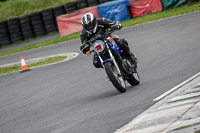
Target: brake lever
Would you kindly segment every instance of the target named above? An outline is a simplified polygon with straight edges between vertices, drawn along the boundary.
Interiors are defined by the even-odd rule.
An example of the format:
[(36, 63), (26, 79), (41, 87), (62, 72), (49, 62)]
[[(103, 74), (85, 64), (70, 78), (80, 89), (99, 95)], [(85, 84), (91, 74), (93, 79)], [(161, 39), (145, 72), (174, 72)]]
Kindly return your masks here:
[(79, 51), (82, 52), (85, 48), (90, 47), (90, 45), (84, 45), (86, 46)]

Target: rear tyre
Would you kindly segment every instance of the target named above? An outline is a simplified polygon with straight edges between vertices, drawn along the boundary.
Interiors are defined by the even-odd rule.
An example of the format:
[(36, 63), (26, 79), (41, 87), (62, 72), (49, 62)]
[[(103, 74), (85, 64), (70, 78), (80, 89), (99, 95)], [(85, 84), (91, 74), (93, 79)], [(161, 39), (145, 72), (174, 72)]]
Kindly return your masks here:
[(128, 79), (126, 80), (133, 86), (138, 85), (140, 82), (140, 78), (136, 68), (133, 68), (136, 70), (131, 74), (130, 74)]
[(126, 87), (125, 82), (121, 75), (120, 76), (116, 70), (115, 66), (109, 62), (108, 62), (104, 64), (105, 68), (105, 70), (110, 80), (117, 90), (122, 93), (126, 92), (126, 88), (124, 87)]

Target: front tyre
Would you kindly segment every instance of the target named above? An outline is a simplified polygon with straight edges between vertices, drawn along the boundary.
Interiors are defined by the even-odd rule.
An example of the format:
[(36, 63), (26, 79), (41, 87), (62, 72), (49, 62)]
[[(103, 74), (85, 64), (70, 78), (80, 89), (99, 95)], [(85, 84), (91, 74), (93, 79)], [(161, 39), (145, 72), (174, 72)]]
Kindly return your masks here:
[(125, 86), (126, 88), (125, 82), (121, 75), (117, 72), (116, 67), (110, 62), (108, 62), (104, 64), (105, 70), (110, 80), (117, 90), (122, 93), (126, 92)]
[(140, 82), (140, 78), (136, 68), (133, 69), (135, 69), (133, 73), (129, 75), (127, 81), (133, 86), (138, 85)]

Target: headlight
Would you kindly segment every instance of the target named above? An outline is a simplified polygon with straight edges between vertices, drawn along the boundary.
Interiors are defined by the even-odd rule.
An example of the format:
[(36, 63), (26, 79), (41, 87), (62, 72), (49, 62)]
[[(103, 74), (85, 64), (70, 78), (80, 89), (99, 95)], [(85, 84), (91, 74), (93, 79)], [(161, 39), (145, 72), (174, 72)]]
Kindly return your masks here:
[(98, 52), (98, 53), (103, 51), (105, 49), (105, 45), (103, 41), (99, 40), (96, 40), (93, 44), (93, 46), (96, 52)]

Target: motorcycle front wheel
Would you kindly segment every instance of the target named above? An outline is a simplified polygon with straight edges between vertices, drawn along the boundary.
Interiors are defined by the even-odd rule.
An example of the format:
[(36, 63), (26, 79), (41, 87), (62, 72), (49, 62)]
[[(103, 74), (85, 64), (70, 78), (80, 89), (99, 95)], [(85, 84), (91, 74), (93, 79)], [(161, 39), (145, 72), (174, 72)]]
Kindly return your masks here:
[(122, 76), (123, 75), (121, 75), (117, 72), (116, 67), (110, 62), (108, 62), (104, 64), (105, 70), (110, 80), (117, 90), (122, 93), (126, 92), (126, 87), (125, 89), (126, 85), (125, 82)]

